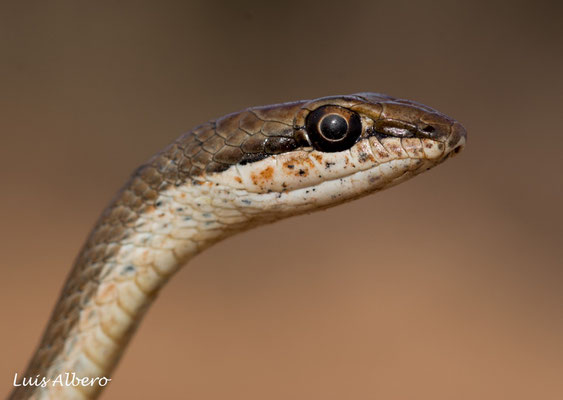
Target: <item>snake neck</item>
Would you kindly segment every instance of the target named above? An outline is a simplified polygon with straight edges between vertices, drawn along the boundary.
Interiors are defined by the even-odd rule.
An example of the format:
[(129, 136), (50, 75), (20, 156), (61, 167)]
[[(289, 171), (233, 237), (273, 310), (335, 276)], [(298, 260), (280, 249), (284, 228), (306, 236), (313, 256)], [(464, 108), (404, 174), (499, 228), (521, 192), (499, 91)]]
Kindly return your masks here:
[(161, 288), (176, 271), (198, 253), (215, 242), (248, 226), (251, 218), (237, 211), (229, 199), (232, 195), (228, 189), (212, 183), (193, 181), (180, 186), (171, 185), (154, 193), (140, 174), (133, 178), (103, 214), (79, 255), (64, 287), (42, 340), (25, 373), (18, 380), (20, 385), (12, 393), (12, 399), (39, 398), (75, 399), (96, 397), (103, 388), (100, 384), (72, 386), (54, 385), (49, 384), (44, 387), (24, 386), (23, 378), (44, 378), (53, 382), (66, 373), (75, 373), (77, 377), (109, 378), (122, 353), (143, 315)]

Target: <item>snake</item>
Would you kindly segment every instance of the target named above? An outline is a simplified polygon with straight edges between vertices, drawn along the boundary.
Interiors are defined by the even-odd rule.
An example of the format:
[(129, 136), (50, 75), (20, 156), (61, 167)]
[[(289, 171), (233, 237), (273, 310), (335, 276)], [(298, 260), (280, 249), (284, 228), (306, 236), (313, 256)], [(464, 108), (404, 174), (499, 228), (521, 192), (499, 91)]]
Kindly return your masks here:
[(205, 123), (182, 135), (135, 170), (101, 215), (85, 242), (68, 276), (42, 338), (24, 373), (14, 378), (14, 387), (9, 399), (93, 399), (100, 395), (146, 311), (166, 282), (189, 260), (216, 242), (248, 229), (285, 218), (328, 208), (393, 186), (440, 164), (462, 150), (466, 141), (466, 130), (459, 122), (423, 104), (378, 93), (358, 93), (248, 108)]

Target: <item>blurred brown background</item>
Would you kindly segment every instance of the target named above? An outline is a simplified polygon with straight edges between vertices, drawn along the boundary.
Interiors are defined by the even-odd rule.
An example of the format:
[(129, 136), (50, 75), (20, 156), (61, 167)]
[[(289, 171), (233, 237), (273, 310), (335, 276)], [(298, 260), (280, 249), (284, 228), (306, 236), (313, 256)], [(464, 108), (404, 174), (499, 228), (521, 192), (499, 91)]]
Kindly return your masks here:
[(285, 221), (236, 236), (196, 258), (166, 286), (136, 335), (103, 398), (286, 399), (563, 399), (562, 137), (563, 71), (561, 8), (558, 2), (397, 1), (243, 2), (144, 2), (38, 1), (2, 2), (0, 9), (0, 160), (1, 166), (0, 393), (9, 392), (15, 371), (22, 371), (36, 344), (72, 262), (95, 219), (134, 168), (185, 130), (207, 120), (248, 106), (362, 91), (378, 91), (423, 102), (461, 121), (469, 131), (469, 144), (461, 155), (425, 175), (386, 192), (324, 212)]

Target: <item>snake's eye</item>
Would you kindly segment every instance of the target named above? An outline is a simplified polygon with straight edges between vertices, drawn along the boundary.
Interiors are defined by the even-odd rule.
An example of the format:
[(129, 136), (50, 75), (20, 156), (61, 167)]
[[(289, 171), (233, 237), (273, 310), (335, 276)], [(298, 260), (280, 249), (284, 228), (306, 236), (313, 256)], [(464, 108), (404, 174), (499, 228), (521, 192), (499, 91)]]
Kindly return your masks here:
[(320, 151), (327, 152), (336, 152), (345, 150), (349, 148), (356, 142), (362, 131), (362, 126), (360, 118), (358, 114), (343, 107), (329, 105), (320, 107), (313, 111), (307, 116), (306, 123), (306, 129), (310, 140), (314, 148)]
[(319, 127), (320, 133), (326, 138), (332, 140), (341, 140), (345, 136), (348, 131), (348, 122), (341, 116), (337, 114), (328, 114), (323, 117), (320, 122)]

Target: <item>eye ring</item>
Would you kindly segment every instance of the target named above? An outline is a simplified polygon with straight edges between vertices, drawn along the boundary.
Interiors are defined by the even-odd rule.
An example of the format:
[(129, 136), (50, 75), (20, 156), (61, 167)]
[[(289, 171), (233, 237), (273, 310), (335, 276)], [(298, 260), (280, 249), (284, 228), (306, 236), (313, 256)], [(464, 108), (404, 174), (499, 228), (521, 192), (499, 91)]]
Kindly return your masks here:
[(348, 149), (357, 141), (362, 132), (362, 127), (361, 120), (358, 114), (345, 108), (337, 106), (328, 105), (317, 108), (308, 115), (306, 119), (306, 128), (310, 141), (315, 149), (324, 152), (336, 152)]

